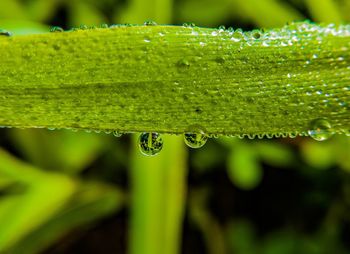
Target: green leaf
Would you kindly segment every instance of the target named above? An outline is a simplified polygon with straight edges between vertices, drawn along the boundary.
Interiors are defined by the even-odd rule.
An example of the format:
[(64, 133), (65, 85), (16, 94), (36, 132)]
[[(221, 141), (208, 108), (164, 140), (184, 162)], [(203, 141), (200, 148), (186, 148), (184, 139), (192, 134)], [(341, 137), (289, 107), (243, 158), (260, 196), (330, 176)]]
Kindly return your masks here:
[(316, 168), (321, 169), (327, 169), (331, 166), (335, 164), (335, 160), (334, 155), (333, 148), (330, 143), (332, 141), (327, 141), (327, 143), (320, 143), (316, 141), (310, 140), (305, 140), (302, 145), (301, 148), (302, 155), (306, 163)]
[(340, 11), (340, 9), (335, 0), (324, 0), (320, 1), (316, 0), (306, 0), (305, 2), (307, 6), (308, 6), (312, 17), (314, 21), (332, 23), (336, 23), (338, 24), (342, 22), (342, 17)]
[(10, 19), (0, 19), (0, 29), (4, 29), (9, 31), (15, 35), (36, 34), (43, 33), (47, 33), (49, 30), (49, 26), (43, 25), (43, 24), (31, 21), (22, 20)]
[(293, 163), (296, 159), (292, 151), (289, 146), (283, 144), (278, 142), (277, 140), (272, 140), (267, 142), (265, 141), (261, 141), (257, 142), (254, 144), (254, 148), (260, 158), (267, 163), (273, 166), (280, 167), (285, 167), (293, 165)]
[(253, 22), (260, 27), (269, 27), (282, 26), (288, 22), (296, 21), (300, 21), (306, 19), (298, 11), (284, 1), (272, 0), (263, 0), (265, 1), (257, 0), (236, 0), (232, 2), (232, 12), (241, 17), (245, 19), (249, 18)]
[(69, 19), (69, 24), (72, 26), (88, 25), (87, 26), (99, 25), (106, 22), (106, 19), (100, 10), (93, 5), (85, 2), (83, 1), (75, 1), (77, 0), (69, 2), (69, 14), (70, 12)]
[[(188, 0), (186, 1), (180, 1), (176, 6), (177, 19), (183, 22), (193, 22), (200, 26), (207, 26), (215, 24), (219, 25), (224, 23), (229, 16), (230, 12), (230, 6), (227, 0), (212, 1), (210, 0), (202, 0), (200, 4), (199, 4), (198, 0)], [(196, 10), (195, 12), (192, 10)]]
[(25, 20), (28, 18), (23, 5), (20, 0), (1, 0), (0, 3), (0, 17), (3, 19), (8, 19)]
[(124, 201), (124, 196), (120, 191), (108, 186), (96, 183), (84, 183), (74, 195), (69, 203), (67, 203), (66, 207), (53, 216), (51, 219), (32, 232), (22, 240), (18, 242), (14, 247), (9, 250), (9, 253), (16, 254), (26, 253), (27, 254), (33, 254), (38, 253), (48, 247), (70, 231), (75, 228), (82, 227), (88, 227), (95, 221), (100, 218), (107, 216), (119, 209), (120, 209)]
[(37, 35), (5, 37), (0, 38), (0, 96), (3, 100), (0, 106), (0, 125), (18, 127), (42, 127), (111, 130), (130, 132), (152, 131), (181, 134), (193, 131), (199, 126), (208, 134), (260, 136), (278, 134), (285, 136), (292, 134), (306, 135), (315, 119), (326, 118), (336, 133), (344, 133), (350, 129), (349, 107), (347, 103), (350, 99), (349, 81), (350, 71), (348, 67), (350, 34), (350, 26), (323, 26), (306, 23), (295, 23), (279, 29), (241, 34), (238, 30), (234, 35), (229, 31), (196, 27), (158, 26), (126, 26), (104, 29), (95, 29)]
[(232, 182), (238, 187), (242, 189), (249, 190), (255, 188), (259, 184), (262, 179), (262, 173), (263, 175), (262, 169), (257, 159), (255, 152), (246, 144), (242, 144), (239, 146), (232, 150), (227, 163), (228, 175)]
[(118, 13), (115, 17), (115, 22), (120, 23), (130, 23), (139, 24), (149, 20), (152, 20), (160, 24), (168, 24), (172, 19), (173, 0), (129, 0), (127, 5), (122, 12)]
[(0, 150), (0, 175), (1, 177), (0, 188), (8, 187), (0, 199), (0, 253), (22, 254), (37, 253), (52, 244), (71, 230), (79, 226), (88, 225), (100, 218), (110, 214), (120, 208), (124, 203), (125, 198), (123, 193), (119, 190), (115, 188), (101, 183), (85, 182), (80, 182), (61, 174), (46, 172), (18, 161), (2, 150)]
[(34, 20), (39, 22), (43, 22), (53, 17), (57, 8), (62, 1), (60, 0), (49, 0), (51, 1), (43, 0), (30, 0), (32, 1), (27, 1), (26, 7), (26, 11), (31, 20)]
[(108, 148), (111, 140), (104, 136), (91, 133), (81, 132), (76, 133), (68, 130), (53, 131), (45, 130), (25, 130), (13, 129), (10, 133), (17, 150), (21, 153), (32, 163), (40, 167), (55, 170), (59, 170), (71, 174), (76, 174), (85, 168), (105, 150)]
[(0, 252), (14, 245), (21, 239), (37, 228), (42, 224), (48, 221), (68, 200), (74, 192), (76, 188), (76, 184), (70, 179), (62, 175), (45, 173), (38, 170), (23, 163), (17, 161), (2, 150), (0, 150), (0, 172), (23, 186), (22, 193), (15, 195), (8, 195), (1, 198), (0, 207), (0, 222), (1, 226), (0, 235)]

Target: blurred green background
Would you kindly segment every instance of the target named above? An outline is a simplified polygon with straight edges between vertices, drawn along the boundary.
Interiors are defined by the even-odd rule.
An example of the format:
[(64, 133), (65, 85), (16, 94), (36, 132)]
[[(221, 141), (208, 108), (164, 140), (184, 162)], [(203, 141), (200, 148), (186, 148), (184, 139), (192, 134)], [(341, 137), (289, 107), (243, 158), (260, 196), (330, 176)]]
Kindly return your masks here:
[[(324, 142), (318, 142), (308, 138), (257, 140), (226, 138), (210, 139), (202, 149), (192, 150), (185, 147), (181, 137), (165, 137), (164, 151), (154, 158), (144, 157), (138, 153), (136, 139), (131, 134), (116, 138), (112, 134), (65, 130), (30, 129), (26, 130), (1, 128), (0, 136), (0, 253), (18, 254), (105, 253), (156, 253), (261, 254), (307, 254), (350, 253), (350, 137), (336, 136)], [(341, 23), (350, 21), (350, 0), (344, 0), (175, 0), (0, 0), (0, 27), (17, 35), (22, 34), (48, 32), (53, 25), (68, 29), (74, 26), (129, 23), (140, 24), (147, 20), (152, 20), (160, 24), (182, 24), (189, 21), (199, 26), (217, 27), (222, 25), (245, 29), (277, 27), (292, 21), (309, 19), (313, 21)]]

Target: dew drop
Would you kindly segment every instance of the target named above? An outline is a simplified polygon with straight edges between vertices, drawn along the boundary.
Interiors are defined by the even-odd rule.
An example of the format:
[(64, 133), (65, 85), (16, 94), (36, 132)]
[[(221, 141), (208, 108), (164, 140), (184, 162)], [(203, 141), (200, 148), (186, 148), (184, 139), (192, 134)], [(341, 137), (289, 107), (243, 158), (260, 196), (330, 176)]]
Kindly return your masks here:
[(252, 37), (255, 39), (260, 39), (261, 37), (261, 32), (258, 30), (254, 30), (252, 33)]
[(189, 67), (190, 65), (190, 64), (189, 60), (188, 60), (184, 58), (184, 59), (179, 60), (178, 62), (178, 66), (183, 67)]
[(148, 20), (144, 22), (144, 25), (147, 26), (157, 26), (157, 23), (156, 22), (151, 20)]
[(308, 130), (308, 134), (314, 139), (318, 141), (323, 141), (328, 139), (334, 134), (331, 129), (331, 124), (325, 119), (317, 119), (313, 121), (312, 121), (310, 126), (310, 130)]
[(244, 37), (243, 33), (241, 29), (237, 29), (232, 35), (231, 40), (235, 42), (237, 42), (241, 41)]
[(183, 27), (193, 27), (197, 26), (193, 23), (189, 22), (190, 23), (183, 23)]
[(151, 133), (144, 133), (140, 134), (138, 142), (138, 145), (141, 153), (144, 155), (148, 156), (152, 156), (156, 155), (162, 150), (163, 146), (163, 140), (160, 134), (158, 133), (153, 132)]
[(204, 146), (208, 139), (208, 136), (203, 133), (185, 133), (184, 136), (184, 140), (186, 145), (192, 148), (199, 148), (203, 146)]
[(0, 30), (0, 36), (12, 36), (12, 33), (8, 31), (1, 29)]
[(105, 23), (104, 23), (100, 25), (100, 28), (109, 28), (109, 25)]
[(79, 26), (80, 31), (81, 30), (86, 30), (90, 28), (86, 25), (83, 24)]
[(62, 28), (58, 26), (54, 26), (50, 28), (50, 32), (64, 32), (63, 28)]
[(223, 25), (222, 25), (218, 27), (219, 31), (221, 32), (226, 30), (226, 27)]
[(232, 27), (228, 27), (228, 29), (227, 29), (229, 33), (233, 33), (234, 32), (234, 28)]
[(114, 131), (112, 132), (113, 136), (117, 137), (121, 137), (123, 134), (123, 133), (116, 131)]

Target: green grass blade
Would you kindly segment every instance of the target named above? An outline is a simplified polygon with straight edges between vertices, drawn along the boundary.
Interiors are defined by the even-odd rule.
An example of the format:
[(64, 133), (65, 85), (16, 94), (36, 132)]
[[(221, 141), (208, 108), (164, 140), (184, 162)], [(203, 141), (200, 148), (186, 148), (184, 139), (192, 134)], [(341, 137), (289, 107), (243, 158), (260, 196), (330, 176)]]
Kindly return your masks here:
[(96, 220), (109, 215), (122, 207), (124, 203), (124, 194), (119, 190), (107, 185), (90, 182), (79, 184), (79, 188), (76, 193), (74, 193), (72, 200), (68, 202), (67, 206), (56, 214), (48, 221), (36, 229), (10, 249), (8, 253), (15, 254), (23, 254), (21, 253), (32, 254), (39, 253), (73, 229), (81, 227), (87, 228)]
[(18, 241), (34, 230), (42, 224), (48, 221), (56, 212), (60, 210), (69, 199), (76, 189), (76, 183), (67, 177), (62, 175), (42, 172), (34, 168), (16, 160), (2, 150), (0, 150), (0, 173), (6, 177), (16, 182), (19, 187), (19, 193), (16, 195), (6, 195), (1, 199), (0, 208), (0, 220), (1, 224), (0, 237), (0, 253), (12, 246)]
[(198, 126), (209, 134), (241, 135), (246, 134), (305, 134), (315, 118), (327, 118), (335, 133), (343, 133), (350, 129), (349, 103), (350, 97), (350, 26), (323, 26), (306, 23), (298, 23), (265, 32), (240, 33), (214, 29), (170, 26), (130, 26), (105, 29), (95, 29), (70, 32), (0, 38), (0, 125), (18, 127), (44, 127), (113, 130), (124, 132), (151, 131), (166, 133), (183, 133), (198, 130)]
[(338, 6), (336, 1), (332, 0), (324, 0), (320, 1), (316, 0), (307, 0), (306, 3), (309, 8), (310, 11), (313, 18), (313, 20), (320, 22), (333, 22), (338, 23), (338, 24), (342, 22), (342, 15), (341, 15), (339, 6)]

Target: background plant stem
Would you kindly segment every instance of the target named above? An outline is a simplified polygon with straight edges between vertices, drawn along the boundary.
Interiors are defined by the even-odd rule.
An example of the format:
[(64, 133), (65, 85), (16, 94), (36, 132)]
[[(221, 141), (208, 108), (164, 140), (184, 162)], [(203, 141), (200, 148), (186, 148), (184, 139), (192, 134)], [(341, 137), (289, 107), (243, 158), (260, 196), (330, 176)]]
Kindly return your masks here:
[[(129, 253), (134, 254), (144, 253), (145, 254), (174, 254), (179, 253), (181, 244), (181, 236), (184, 208), (185, 201), (187, 170), (186, 163), (187, 159), (186, 152), (182, 139), (177, 136), (167, 136), (164, 137), (164, 147), (161, 153), (154, 157), (148, 157), (141, 155), (138, 150), (133, 152), (131, 171), (132, 192), (131, 211), (130, 248)], [(136, 144), (132, 150), (137, 150)], [(134, 141), (137, 142), (135, 135)]]

